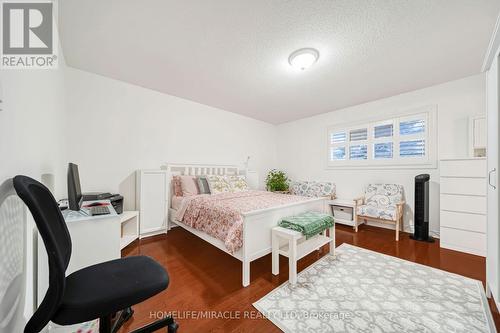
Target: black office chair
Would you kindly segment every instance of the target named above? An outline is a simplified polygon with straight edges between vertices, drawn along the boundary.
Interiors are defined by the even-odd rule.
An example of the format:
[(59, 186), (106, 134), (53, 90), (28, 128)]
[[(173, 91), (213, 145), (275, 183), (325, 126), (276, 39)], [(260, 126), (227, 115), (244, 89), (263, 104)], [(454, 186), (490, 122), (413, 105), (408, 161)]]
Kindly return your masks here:
[[(87, 267), (73, 273), (66, 277), (65, 273), (71, 257), (71, 239), (65, 221), (53, 196), (44, 185), (26, 176), (16, 176), (13, 180), (13, 186), (18, 195), (27, 206), (32, 214), (47, 251), (49, 264), (49, 285), (45, 297), (25, 327), (24, 333), (38, 333), (51, 321), (60, 325), (71, 325), (93, 320), (99, 318), (99, 333), (115, 333), (133, 314), (132, 306), (149, 298), (167, 288), (169, 281), (167, 273), (162, 266), (149, 257), (139, 256), (118, 259)], [(166, 317), (132, 332), (134, 333), (152, 332), (166, 327), (169, 333), (177, 332), (178, 326), (171, 317)], [(113, 322), (112, 317), (118, 317)]]

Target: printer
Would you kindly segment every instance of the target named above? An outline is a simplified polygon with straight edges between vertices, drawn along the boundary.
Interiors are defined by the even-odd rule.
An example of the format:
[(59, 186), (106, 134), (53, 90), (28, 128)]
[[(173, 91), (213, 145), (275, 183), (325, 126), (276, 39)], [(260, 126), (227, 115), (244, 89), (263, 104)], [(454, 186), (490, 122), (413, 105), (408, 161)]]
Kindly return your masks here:
[(110, 201), (117, 214), (122, 214), (123, 212), (123, 203), (124, 197), (119, 194), (113, 194), (112, 196), (107, 199), (110, 200)]
[(111, 203), (117, 214), (122, 214), (123, 212), (123, 203), (124, 197), (119, 194), (113, 194), (105, 192), (90, 192), (88, 193), (84, 193), (83, 196), (83, 201), (109, 200), (110, 200)]

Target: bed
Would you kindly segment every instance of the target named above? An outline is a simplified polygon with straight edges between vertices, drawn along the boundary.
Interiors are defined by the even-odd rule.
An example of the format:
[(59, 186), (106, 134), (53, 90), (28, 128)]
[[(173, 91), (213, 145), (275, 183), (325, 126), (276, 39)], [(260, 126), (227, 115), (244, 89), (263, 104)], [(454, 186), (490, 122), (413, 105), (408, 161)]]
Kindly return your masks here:
[[(241, 245), (228, 249), (226, 242), (207, 233), (176, 219), (180, 208), (187, 204), (177, 197), (172, 200), (173, 193), (171, 183), (173, 175), (189, 175), (193, 176), (208, 175), (240, 175), (239, 167), (218, 165), (168, 164), (165, 168), (167, 172), (167, 185), (168, 193), (167, 197), (169, 228), (176, 226), (181, 227), (230, 255), (242, 262), (242, 285), (246, 288), (250, 283), (250, 263), (255, 260), (271, 253), (271, 230), (281, 218), (307, 211), (326, 211), (325, 198), (302, 198), (295, 200), (290, 197), (275, 198), (276, 205), (265, 204), (263, 208), (248, 210), (240, 213), (241, 217)], [(244, 196), (258, 196), (262, 198), (267, 194), (253, 190), (252, 193), (242, 194), (242, 199), (223, 197), (229, 200), (248, 200)], [(273, 194), (277, 196), (289, 196), (285, 194)]]

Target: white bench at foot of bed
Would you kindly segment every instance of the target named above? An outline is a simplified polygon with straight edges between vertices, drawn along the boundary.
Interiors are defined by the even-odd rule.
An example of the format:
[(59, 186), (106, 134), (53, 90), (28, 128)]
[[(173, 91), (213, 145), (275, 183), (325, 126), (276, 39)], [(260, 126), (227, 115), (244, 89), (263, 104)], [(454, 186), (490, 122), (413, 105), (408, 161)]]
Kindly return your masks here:
[(330, 254), (335, 257), (335, 227), (328, 228), (328, 236), (325, 230), (319, 234), (309, 239), (308, 239), (300, 232), (277, 226), (272, 229), (272, 275), (279, 275), (279, 255), (281, 254), (289, 258), (289, 282), (293, 285), (295, 285), (297, 281), (297, 261), (316, 250), (318, 250), (323, 246), (330, 243)]

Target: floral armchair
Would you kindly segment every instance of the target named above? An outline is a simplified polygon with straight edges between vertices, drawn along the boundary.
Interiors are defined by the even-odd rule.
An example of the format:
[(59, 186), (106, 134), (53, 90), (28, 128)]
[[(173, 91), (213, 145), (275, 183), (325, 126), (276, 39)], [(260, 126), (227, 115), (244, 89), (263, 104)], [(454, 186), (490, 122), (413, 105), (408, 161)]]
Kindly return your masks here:
[(290, 186), (290, 193), (294, 195), (304, 196), (309, 197), (327, 197), (331, 199), (335, 198), (336, 192), (336, 187), (334, 183), (330, 182), (303, 181), (294, 181)]
[(360, 218), (365, 221), (369, 220), (373, 220), (384, 223), (394, 223), (396, 227), (396, 241), (399, 241), (399, 232), (402, 227), (402, 223), (403, 219), (405, 202), (403, 198), (404, 195), (403, 186), (395, 184), (370, 184), (366, 189), (364, 197), (362, 197), (355, 199), (355, 228), (357, 232)]

